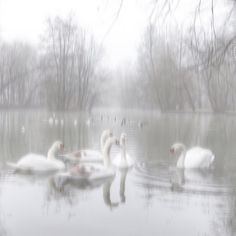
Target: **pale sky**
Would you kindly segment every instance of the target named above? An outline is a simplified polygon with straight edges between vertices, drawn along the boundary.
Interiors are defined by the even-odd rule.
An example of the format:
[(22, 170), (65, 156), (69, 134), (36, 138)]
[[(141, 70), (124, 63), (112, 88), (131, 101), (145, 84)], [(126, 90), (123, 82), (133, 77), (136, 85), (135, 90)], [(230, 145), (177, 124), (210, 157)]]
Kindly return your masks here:
[[(13, 41), (18, 39), (31, 42), (35, 44), (39, 43), (39, 37), (44, 31), (45, 21), (48, 17), (74, 15), (81, 26), (89, 30), (94, 36), (98, 42), (102, 41), (112, 23), (119, 8), (120, 0), (42, 0), (38, 1), (32, 0), (0, 0), (0, 37), (6, 40)], [(154, 0), (124, 0), (120, 14), (104, 41), (104, 47), (106, 51), (107, 61), (116, 67), (134, 59), (136, 51), (145, 27), (148, 24), (149, 16), (153, 6)], [(176, 8), (175, 15), (170, 16), (182, 23), (189, 22), (195, 8), (190, 6), (193, 2), (188, 0), (184, 0), (178, 6), (178, 11)], [(204, 9), (205, 3), (206, 2), (202, 3)], [(173, 3), (173, 8), (176, 6)]]
[(89, 30), (100, 43), (103, 40), (105, 35), (108, 35), (105, 39), (104, 44), (108, 59), (112, 64), (117, 65), (124, 61), (131, 60), (139, 42), (141, 33), (147, 23), (147, 18), (143, 13), (143, 6), (135, 0), (124, 1), (119, 17), (115, 22), (111, 30), (106, 34), (113, 21), (118, 10), (120, 1), (116, 0), (43, 0), (38, 1), (28, 0), (0, 0), (0, 36), (5, 40), (13, 41), (18, 39), (36, 44), (39, 42), (39, 36), (43, 33), (45, 25), (45, 21), (48, 17), (61, 16), (66, 16), (69, 14), (73, 14), (81, 26)]

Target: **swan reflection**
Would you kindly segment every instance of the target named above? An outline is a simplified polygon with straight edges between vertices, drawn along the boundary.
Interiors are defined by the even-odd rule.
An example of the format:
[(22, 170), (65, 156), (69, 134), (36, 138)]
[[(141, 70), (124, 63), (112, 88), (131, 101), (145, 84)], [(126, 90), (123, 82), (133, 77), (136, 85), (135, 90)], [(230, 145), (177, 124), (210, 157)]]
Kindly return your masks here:
[(119, 190), (120, 197), (120, 201), (121, 203), (125, 203), (126, 201), (126, 197), (125, 193), (126, 187), (126, 179), (128, 171), (128, 169), (123, 169), (125, 170), (121, 170), (120, 173), (120, 192)]
[(171, 190), (174, 191), (180, 192), (185, 190), (186, 191), (194, 192), (198, 191), (201, 192), (214, 187), (213, 179), (212, 179), (214, 171), (210, 169), (190, 169), (176, 168), (172, 168), (174, 169), (170, 169), (170, 178)]
[[(58, 198), (58, 194), (59, 195), (70, 198), (75, 195), (71, 193), (77, 189), (84, 191), (92, 191), (96, 189), (101, 188), (102, 189), (102, 193), (104, 204), (110, 208), (111, 210), (117, 207), (122, 203), (123, 205), (126, 201), (126, 183), (127, 175), (129, 171), (128, 169), (123, 169), (125, 170), (119, 170), (119, 175), (116, 174), (114, 177), (107, 179), (98, 179), (93, 181), (89, 181), (85, 179), (80, 181), (73, 181), (73, 179), (67, 179), (61, 178), (61, 175), (56, 175), (49, 179), (49, 184), (51, 189), (50, 192), (54, 197)], [(118, 201), (114, 201), (111, 199), (111, 195), (112, 187), (115, 183), (116, 181), (114, 180), (118, 180), (119, 192), (117, 192), (119, 195), (120, 200)], [(114, 187), (115, 195), (117, 190), (116, 185)], [(68, 202), (72, 202), (71, 200)]]
[(103, 185), (103, 196), (104, 204), (110, 208), (112, 211), (112, 209), (117, 207), (119, 206), (119, 202), (113, 202), (111, 199), (111, 188), (112, 184), (114, 181), (114, 179), (110, 180), (107, 180)]

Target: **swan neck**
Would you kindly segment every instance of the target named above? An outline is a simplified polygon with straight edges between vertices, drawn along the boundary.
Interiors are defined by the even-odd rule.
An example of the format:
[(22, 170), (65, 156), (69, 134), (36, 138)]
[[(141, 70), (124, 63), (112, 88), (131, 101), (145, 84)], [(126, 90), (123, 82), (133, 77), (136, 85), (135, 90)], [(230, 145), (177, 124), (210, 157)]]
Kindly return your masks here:
[(186, 151), (184, 148), (183, 151), (181, 153), (177, 163), (177, 167), (182, 168), (184, 168), (185, 157), (186, 155)]
[(110, 153), (112, 144), (110, 143), (109, 143), (106, 145), (105, 146), (103, 150), (104, 165), (107, 169), (108, 168), (111, 166)]
[(48, 159), (56, 159), (56, 155), (57, 153), (55, 149), (55, 147), (54, 149), (53, 147), (49, 149), (47, 156)]
[(121, 155), (121, 160), (126, 161), (126, 146), (124, 145), (122, 146)]
[(100, 143), (101, 153), (103, 151), (105, 144), (106, 139), (106, 135), (104, 134), (102, 134), (100, 139)]

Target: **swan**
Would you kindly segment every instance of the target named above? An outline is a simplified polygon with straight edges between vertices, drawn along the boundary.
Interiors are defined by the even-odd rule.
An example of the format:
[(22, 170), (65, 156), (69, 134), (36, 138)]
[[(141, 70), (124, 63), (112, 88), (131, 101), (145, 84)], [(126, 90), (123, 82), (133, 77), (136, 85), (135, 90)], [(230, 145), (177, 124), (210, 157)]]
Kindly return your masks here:
[(51, 127), (54, 123), (55, 118), (56, 120), (56, 116), (54, 112), (52, 115), (52, 116), (49, 117), (48, 122)]
[(126, 133), (122, 133), (120, 137), (120, 142), (121, 152), (117, 154), (113, 161), (112, 162), (113, 165), (119, 168), (129, 168), (133, 166), (135, 162), (134, 161), (126, 151), (126, 143), (127, 137)]
[(62, 142), (61, 141), (57, 141), (52, 144), (52, 145), (48, 152), (47, 157), (47, 159), (45, 156), (37, 154), (30, 153), (23, 157), (16, 163), (14, 163), (8, 162), (7, 165), (12, 168), (16, 171), (29, 172), (29, 173), (34, 172), (48, 172), (53, 171), (62, 170), (65, 168), (65, 164), (61, 161), (56, 159), (56, 155), (61, 151), (63, 150), (64, 146)]
[(148, 124), (146, 121), (141, 121), (141, 119), (138, 123), (138, 127), (141, 128), (142, 128)]
[(215, 157), (211, 150), (200, 147), (194, 147), (188, 150), (186, 150), (186, 148), (184, 144), (180, 143), (176, 143), (172, 145), (170, 149), (170, 152), (174, 154), (180, 153), (177, 163), (177, 168), (209, 168), (212, 164), (214, 161)]
[(102, 181), (106, 179), (111, 178), (115, 176), (115, 172), (113, 168), (112, 167), (110, 157), (110, 152), (112, 145), (119, 145), (119, 140), (115, 137), (109, 137), (106, 141), (106, 142), (103, 149), (103, 164), (98, 164), (88, 163), (78, 164), (73, 167), (67, 172), (58, 174), (56, 177), (58, 183), (58, 178), (61, 185), (63, 185), (69, 181), (76, 182), (87, 181), (87, 183), (95, 181)]
[(73, 162), (78, 162), (76, 161), (85, 162), (101, 162), (103, 161), (102, 152), (103, 149), (106, 141), (108, 137), (112, 137), (112, 131), (109, 129), (107, 129), (102, 132), (100, 140), (100, 145), (101, 151), (86, 149), (81, 150), (70, 153), (64, 154), (62, 155), (65, 159), (66, 160)]
[(51, 116), (48, 120), (49, 125), (52, 126), (54, 122), (53, 118)]
[(78, 122), (77, 123), (77, 119), (74, 119), (74, 123), (73, 121), (74, 126), (77, 126)]
[(86, 125), (89, 126), (91, 125), (92, 121), (92, 119), (88, 118), (86, 121)]
[(126, 125), (126, 118), (123, 118), (121, 122), (121, 126), (122, 126)]
[(25, 132), (25, 126), (22, 126), (21, 129), (21, 133), (24, 134)]

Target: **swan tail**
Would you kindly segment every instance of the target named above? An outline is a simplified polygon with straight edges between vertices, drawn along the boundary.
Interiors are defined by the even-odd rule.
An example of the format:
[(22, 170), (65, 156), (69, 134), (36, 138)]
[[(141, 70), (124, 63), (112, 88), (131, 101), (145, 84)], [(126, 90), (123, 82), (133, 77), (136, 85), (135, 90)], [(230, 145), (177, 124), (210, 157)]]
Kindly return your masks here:
[(213, 163), (215, 159), (215, 157), (212, 153), (211, 163)]
[(215, 159), (215, 155), (211, 152), (209, 164), (209, 168), (210, 167), (212, 166)]
[(17, 170), (18, 169), (18, 165), (15, 163), (9, 162), (5, 163), (8, 164), (6, 165), (12, 169)]
[(30, 169), (25, 167), (24, 169), (23, 167), (18, 165), (17, 163), (7, 162), (6, 165), (15, 173), (24, 173), (31, 174), (32, 172)]

